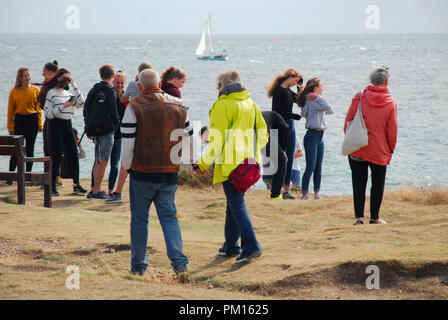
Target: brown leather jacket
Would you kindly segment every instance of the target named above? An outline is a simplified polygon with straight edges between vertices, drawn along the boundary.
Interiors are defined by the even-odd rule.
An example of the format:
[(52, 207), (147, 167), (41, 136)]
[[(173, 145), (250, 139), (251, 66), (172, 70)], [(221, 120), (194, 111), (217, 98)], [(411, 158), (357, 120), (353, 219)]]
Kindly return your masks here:
[[(187, 116), (187, 108), (184, 106), (183, 101), (168, 94), (159, 89), (149, 89), (143, 94), (131, 100), (129, 105), (132, 107), (137, 120), (137, 133), (135, 145), (134, 157), (132, 163), (131, 170), (146, 173), (173, 173), (179, 170), (179, 164), (173, 163), (170, 156), (172, 148), (176, 145), (181, 142), (183, 132)], [(178, 139), (175, 141), (170, 141), (171, 133), (178, 128), (180, 133), (175, 135)], [(176, 149), (180, 160), (182, 150), (180, 144)]]

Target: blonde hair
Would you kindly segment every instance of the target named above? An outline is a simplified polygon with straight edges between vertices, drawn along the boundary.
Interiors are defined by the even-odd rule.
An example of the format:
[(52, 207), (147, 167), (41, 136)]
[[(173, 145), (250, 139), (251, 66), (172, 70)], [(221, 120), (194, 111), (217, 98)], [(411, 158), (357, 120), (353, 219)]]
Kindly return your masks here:
[(239, 73), (235, 70), (229, 70), (219, 74), (217, 79), (220, 87), (223, 88), (230, 83), (235, 82), (241, 82), (241, 78)]
[(274, 90), (290, 77), (301, 77), (301, 74), (296, 70), (291, 68), (291, 69), (286, 70), (283, 74), (278, 75), (269, 86), (267, 92), (268, 97), (271, 98), (273, 95)]
[(16, 76), (15, 88), (17, 88), (22, 86), (22, 79), (24, 75), (25, 72), (29, 72), (29, 69), (26, 67), (22, 67), (18, 69)]
[(116, 72), (115, 77), (116, 78), (123, 78), (125, 81), (127, 78), (127, 77), (125, 73), (126, 72), (124, 72), (120, 70)]

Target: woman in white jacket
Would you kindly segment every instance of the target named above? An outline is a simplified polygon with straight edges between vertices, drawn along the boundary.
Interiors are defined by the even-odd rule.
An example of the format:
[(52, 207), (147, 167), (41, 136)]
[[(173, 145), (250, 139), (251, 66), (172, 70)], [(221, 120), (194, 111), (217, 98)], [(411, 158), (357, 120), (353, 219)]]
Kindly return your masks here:
[[(43, 86), (42, 90), (46, 90), (46, 99), (44, 109), (46, 118), (51, 120), (49, 127), (49, 133), (50, 155), (52, 159), (52, 196), (60, 196), (56, 189), (56, 179), (63, 155), (71, 163), (73, 182), (73, 192), (76, 194), (86, 194), (87, 192), (79, 183), (79, 162), (77, 145), (73, 131), (71, 119), (74, 113), (75, 107), (83, 107), (84, 103), (84, 98), (67, 69), (61, 68), (51, 80)], [(73, 93), (68, 90), (70, 84)]]

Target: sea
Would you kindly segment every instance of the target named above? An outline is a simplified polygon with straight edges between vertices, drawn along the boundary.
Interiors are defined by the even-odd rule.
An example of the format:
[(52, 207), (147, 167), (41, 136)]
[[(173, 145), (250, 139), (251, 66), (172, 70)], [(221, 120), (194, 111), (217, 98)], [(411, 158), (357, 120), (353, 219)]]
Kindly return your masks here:
[[(389, 89), (398, 106), (398, 138), (397, 147), (387, 171), (386, 188), (396, 188), (402, 185), (409, 185), (424, 188), (436, 185), (448, 187), (448, 34), (430, 35), (397, 34), (383, 35), (214, 35), (214, 48), (227, 50), (229, 57), (228, 61), (200, 61), (195, 58), (195, 51), (199, 41), (199, 35), (158, 35), (0, 34), (0, 122), (0, 134), (7, 134), (6, 121), (9, 91), (13, 88), (17, 69), (24, 65), (30, 69), (33, 82), (43, 82), (42, 69), (45, 63), (56, 59), (61, 67), (69, 68), (84, 97), (99, 79), (98, 67), (107, 63), (126, 73), (129, 81), (135, 78), (138, 64), (148, 60), (159, 73), (172, 65), (183, 69), (187, 75), (186, 83), (181, 90), (184, 101), (189, 108), (189, 119), (195, 123), (195, 129), (208, 124), (209, 119), (208, 112), (217, 97), (217, 74), (230, 68), (238, 70), (254, 101), (264, 110), (270, 110), (273, 102), (267, 96), (267, 88), (275, 76), (290, 68), (296, 68), (307, 79), (318, 76), (322, 81), (325, 97), (335, 110), (335, 114), (327, 116), (328, 128), (324, 134), (325, 148), (321, 194), (335, 196), (352, 194), (351, 175), (347, 157), (341, 155), (344, 119), (353, 96), (369, 84), (368, 77), (373, 67), (380, 65), (389, 67), (391, 75)], [(94, 146), (90, 140), (83, 138), (82, 145), (88, 156), (80, 162), (80, 178), (90, 178), (94, 152)], [(78, 109), (73, 117), (73, 126), (83, 132), (82, 110)], [(296, 131), (302, 142), (306, 131), (303, 119), (295, 122)], [(43, 156), (41, 133), (36, 140), (35, 156)], [(0, 159), (0, 171), (7, 170), (9, 158), (2, 155)], [(302, 174), (305, 167), (305, 159), (300, 159)], [(294, 111), (298, 113), (299, 109), (295, 104)]]

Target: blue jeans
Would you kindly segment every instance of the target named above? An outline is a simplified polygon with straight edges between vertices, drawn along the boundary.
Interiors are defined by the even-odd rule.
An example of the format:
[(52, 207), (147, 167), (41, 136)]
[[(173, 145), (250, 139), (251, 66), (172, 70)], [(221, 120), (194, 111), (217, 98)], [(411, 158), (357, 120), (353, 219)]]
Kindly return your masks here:
[(290, 186), (292, 170), (292, 167), (294, 159), (294, 153), (296, 138), (296, 134), (294, 124), (294, 120), (290, 118), (287, 122), (290, 127), (288, 142), (288, 144), (286, 150), (286, 154), (288, 158), (286, 166), (286, 172), (284, 180), (284, 186)]
[(150, 205), (154, 202), (158, 216), (164, 235), (168, 257), (170, 260), (175, 272), (185, 270), (189, 259), (182, 253), (182, 243), (180, 227), (176, 216), (175, 195), (177, 188), (177, 184), (143, 182), (131, 179), (129, 187), (130, 195), (131, 223), (130, 229), (131, 243), (131, 271), (134, 272), (144, 273), (148, 265), (147, 252), (148, 226)]
[(314, 191), (316, 192), (320, 191), (321, 181), (322, 164), (324, 155), (324, 144), (323, 137), (324, 131), (308, 129), (305, 135), (304, 140), (304, 144), (306, 164), (306, 168), (304, 174), (302, 178), (302, 193), (308, 193), (310, 180), (313, 174)]
[(257, 251), (261, 251), (261, 247), (257, 241), (249, 215), (246, 208), (244, 200), (244, 193), (237, 192), (229, 180), (228, 180), (223, 183), (223, 187), (227, 202), (226, 213), (225, 227), (224, 231), (225, 235), (225, 242), (222, 249), (228, 253), (240, 253), (240, 247), (237, 242), (241, 236), (241, 243), (242, 255), (245, 256), (249, 255)]
[(110, 159), (110, 167), (108, 183), (108, 189), (112, 191), (114, 190), (114, 188), (118, 174), (120, 166), (121, 148), (122, 143), (122, 139), (120, 138), (116, 138), (118, 139), (114, 139), (114, 143), (112, 149)]
[(301, 174), (300, 170), (292, 170), (291, 180), (293, 184), (297, 186), (301, 186)]

